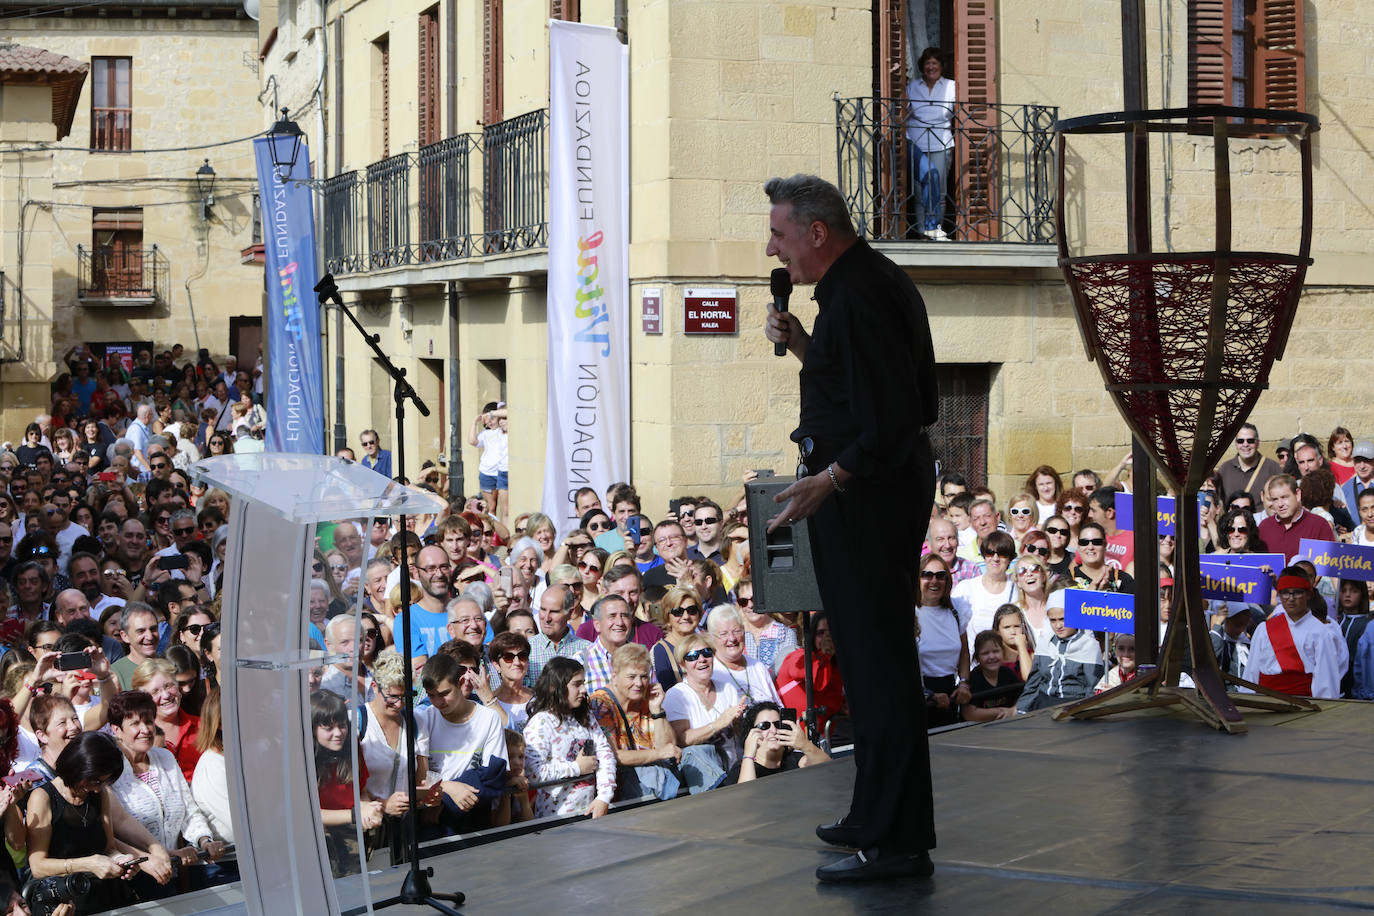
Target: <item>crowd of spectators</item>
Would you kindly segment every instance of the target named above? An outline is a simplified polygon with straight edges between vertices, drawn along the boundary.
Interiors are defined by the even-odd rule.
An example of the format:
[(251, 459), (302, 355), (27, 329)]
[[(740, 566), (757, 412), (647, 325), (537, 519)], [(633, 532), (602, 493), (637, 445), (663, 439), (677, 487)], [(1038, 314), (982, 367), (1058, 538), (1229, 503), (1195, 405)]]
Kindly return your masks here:
[[(943, 474), (922, 560), (917, 601), (918, 640), (931, 725), (991, 720), (1083, 698), (1129, 681), (1136, 673), (1134, 636), (1079, 629), (1066, 624), (1066, 589), (1134, 593), (1136, 575), (1159, 575), (1160, 606), (1134, 612), (1159, 614), (1161, 641), (1166, 633), (1174, 594), (1174, 534), (1160, 534), (1158, 573), (1135, 569), (1133, 531), (1117, 527), (1116, 499), (1130, 473), (1127, 457), (1104, 480), (1089, 468), (1065, 476), (1049, 465), (1035, 468), (1019, 491), (1003, 502), (985, 486), (971, 486), (961, 473)], [(1223, 672), (1300, 696), (1374, 698), (1374, 636), (1367, 628), (1371, 606), (1368, 581), (1324, 576), (1300, 551), (1303, 539), (1374, 546), (1374, 445), (1337, 426), (1324, 443), (1307, 433), (1278, 442), (1272, 457), (1262, 454), (1257, 427), (1247, 422), (1235, 437), (1235, 454), (1208, 476), (1199, 493), (1200, 552), (1221, 563), (1241, 554), (1265, 554), (1250, 561), (1268, 579), (1248, 601), (1209, 600), (1212, 646)]]
[[(396, 528), (390, 519), (346, 519), (319, 526), (311, 564), (307, 628), (315, 648), (332, 658), (309, 672), (318, 795), (333, 870), (343, 875), (370, 851), (398, 844), (408, 818), (427, 839), (546, 817), (603, 816), (617, 800), (694, 794), (823, 761), (845, 731), (845, 698), (823, 614), (815, 619), (815, 713), (825, 741), (807, 737), (801, 620), (754, 607), (747, 506), (741, 494), (727, 509), (706, 496), (675, 499), (666, 516), (649, 516), (629, 483), (576, 493), (577, 528), (563, 531), (539, 512), (502, 519), (505, 473), (483, 474), (479, 496), (451, 493), (443, 464), (426, 463), (415, 484), (444, 496), (447, 509)], [(77, 872), (93, 877), (85, 909), (124, 905), (235, 878), (218, 690), (220, 591), (231, 500), (189, 477), (193, 460), (259, 442), (263, 420), (253, 373), (178, 362), (179, 353), (139, 354), (132, 372), (102, 368), (81, 346), (67, 354), (72, 375), (56, 385), (52, 412), (36, 419), (20, 445), (0, 451), (0, 590), (9, 614), (0, 628), (0, 747), (14, 782), (0, 787), (9, 882), (48, 885)], [(1039, 467), (1006, 499), (951, 472), (942, 478), (913, 597), (913, 637), (919, 645), (931, 725), (994, 721), (1110, 688), (1134, 677), (1135, 640), (1066, 626), (1065, 587), (1131, 592), (1136, 575), (1130, 532), (1116, 526), (1115, 496), (1129, 474), (1126, 460), (1106, 475)], [(1282, 606), (1312, 694), (1374, 698), (1374, 644), (1366, 582), (1328, 579), (1294, 559), (1302, 536), (1374, 546), (1374, 446), (1338, 429), (1325, 444), (1302, 435), (1263, 457), (1253, 426), (1236, 436), (1237, 454), (1208, 479), (1201, 521), (1204, 552), (1283, 554), (1271, 592), (1251, 604), (1213, 603), (1213, 644), (1224, 670), (1255, 680), (1287, 676), (1286, 647), (1264, 625)], [(406, 769), (405, 666), (413, 669), (419, 810), (411, 812)], [(488, 405), (473, 433), (504, 464), (504, 406)], [(1171, 537), (1160, 537), (1161, 620), (1167, 621), (1173, 576)], [(390, 455), (374, 429), (361, 436), (365, 465), (389, 470)], [(411, 581), (410, 656), (403, 655), (401, 576)]]

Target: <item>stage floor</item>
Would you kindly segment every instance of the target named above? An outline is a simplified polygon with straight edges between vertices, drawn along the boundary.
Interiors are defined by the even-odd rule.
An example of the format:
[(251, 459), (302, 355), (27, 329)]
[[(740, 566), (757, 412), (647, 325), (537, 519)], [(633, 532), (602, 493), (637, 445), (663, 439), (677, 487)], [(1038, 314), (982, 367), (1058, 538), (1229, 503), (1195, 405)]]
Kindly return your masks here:
[[(1285, 913), (1374, 908), (1374, 704), (1335, 701), (1315, 715), (1251, 715), (1249, 734), (1231, 737), (1170, 714), (1147, 713), (1111, 722), (1055, 722), (1042, 713), (1001, 723), (947, 731), (931, 739), (939, 842), (933, 880), (839, 887), (817, 885), (813, 869), (838, 855), (815, 839), (812, 828), (843, 812), (854, 767), (847, 759), (694, 798), (655, 805), (433, 859), (435, 889), (461, 889), (469, 895), (464, 913), (813, 913), (888, 912), (1153, 913), (1206, 912)], [(373, 876), (373, 893), (383, 897), (397, 885), (384, 874)], [(400, 907), (386, 912), (425, 913), (423, 908)]]

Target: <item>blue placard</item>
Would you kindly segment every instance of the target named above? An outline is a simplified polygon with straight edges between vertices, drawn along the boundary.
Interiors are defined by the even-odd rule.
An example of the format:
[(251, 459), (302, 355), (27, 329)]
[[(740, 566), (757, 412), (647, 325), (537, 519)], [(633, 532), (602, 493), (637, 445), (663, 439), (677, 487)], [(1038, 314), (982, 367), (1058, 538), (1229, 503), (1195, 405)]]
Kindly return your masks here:
[[(1175, 498), (1167, 496), (1158, 496), (1157, 501), (1157, 535), (1176, 536), (1176, 520), (1177, 516)], [(1133, 532), (1133, 494), (1118, 491), (1115, 495), (1116, 524), (1118, 529)], [(1212, 499), (1211, 493), (1198, 493), (1200, 513), (1203, 501)]]
[(1201, 555), (1200, 560), (1204, 563), (1215, 563), (1235, 565), (1258, 569), (1268, 566), (1275, 577), (1286, 564), (1283, 554), (1271, 553), (1256, 553), (1238, 554), (1208, 553)]
[(1363, 581), (1374, 581), (1374, 547), (1302, 538), (1296, 559), (1305, 559), (1311, 561), (1320, 575)]
[(1074, 628), (1117, 633), (1134, 634), (1134, 595), (1127, 593), (1103, 592), (1073, 588), (1065, 590), (1065, 625)]
[(1205, 599), (1215, 599), (1260, 604), (1270, 604), (1272, 582), (1265, 573), (1256, 568), (1245, 565), (1203, 561), (1200, 565), (1201, 577), (1201, 596)]

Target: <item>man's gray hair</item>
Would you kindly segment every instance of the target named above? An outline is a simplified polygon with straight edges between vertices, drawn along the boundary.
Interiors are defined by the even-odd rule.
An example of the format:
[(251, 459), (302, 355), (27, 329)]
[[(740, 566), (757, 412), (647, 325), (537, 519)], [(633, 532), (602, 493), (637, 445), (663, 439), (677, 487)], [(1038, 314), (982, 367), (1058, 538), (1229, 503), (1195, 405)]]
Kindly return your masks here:
[(772, 205), (787, 204), (792, 205), (792, 221), (805, 228), (817, 221), (823, 222), (833, 233), (843, 237), (852, 237), (856, 235), (844, 197), (834, 185), (817, 176), (804, 174), (797, 174), (789, 178), (772, 177), (764, 184), (764, 190)]
[(627, 609), (633, 611), (624, 597), (613, 593), (604, 595), (595, 602), (592, 609), (592, 616), (598, 621), (602, 619), (603, 613), (603, 608), (610, 603), (618, 602), (626, 605)]

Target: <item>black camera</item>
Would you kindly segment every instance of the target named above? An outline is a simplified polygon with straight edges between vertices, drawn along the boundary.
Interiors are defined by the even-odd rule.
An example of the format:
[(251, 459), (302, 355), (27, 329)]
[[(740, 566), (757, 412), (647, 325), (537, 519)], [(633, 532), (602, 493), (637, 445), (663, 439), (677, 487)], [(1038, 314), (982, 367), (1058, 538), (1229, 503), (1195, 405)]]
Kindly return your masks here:
[(94, 886), (94, 875), (86, 872), (75, 872), (68, 875), (57, 875), (31, 881), (24, 889), (24, 898), (34, 916), (47, 916), (60, 904), (77, 902), (89, 896)]

